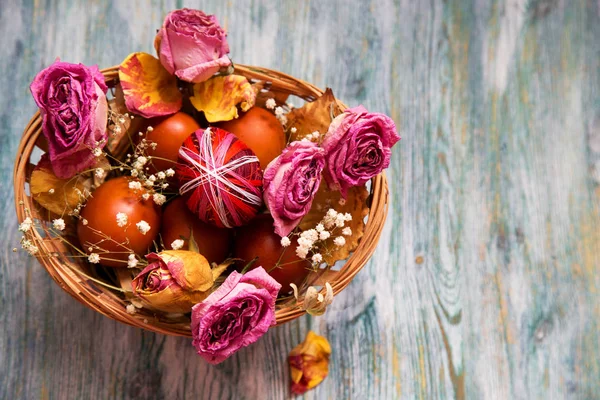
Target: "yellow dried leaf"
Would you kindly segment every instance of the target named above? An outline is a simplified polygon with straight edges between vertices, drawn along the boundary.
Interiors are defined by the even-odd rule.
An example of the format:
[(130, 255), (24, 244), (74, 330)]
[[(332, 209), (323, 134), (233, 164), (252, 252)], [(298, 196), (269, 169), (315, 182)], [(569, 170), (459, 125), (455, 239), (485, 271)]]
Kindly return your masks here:
[(307, 215), (303, 218), (299, 225), (300, 229), (303, 231), (313, 228), (321, 221), (329, 209), (333, 208), (340, 213), (350, 213), (352, 216), (352, 220), (346, 223), (345, 227), (350, 227), (352, 231), (352, 236), (344, 236), (345, 240), (345, 244), (338, 248), (334, 243), (335, 238), (342, 235), (340, 228), (336, 228), (332, 233), (331, 237), (324, 242), (324, 247), (330, 251), (322, 251), (323, 260), (329, 265), (333, 265), (337, 261), (347, 259), (352, 251), (354, 251), (363, 235), (365, 226), (364, 217), (368, 215), (369, 209), (366, 203), (369, 193), (364, 185), (352, 187), (348, 190), (348, 194), (345, 200), (340, 203), (341, 195), (340, 191), (332, 191), (327, 188), (327, 184), (323, 180), (316, 195), (311, 209)]
[[(323, 95), (314, 101), (307, 103), (302, 107), (293, 109), (286, 115), (288, 121), (286, 125), (289, 134), (290, 142), (300, 140), (316, 131), (320, 132), (322, 135), (326, 133), (333, 118), (343, 112), (335, 98), (331, 89), (327, 88)], [(295, 132), (290, 131), (292, 127), (296, 128)]]
[(193, 96), (189, 98), (193, 106), (199, 111), (203, 111), (208, 122), (228, 121), (238, 117), (237, 105), (239, 104), (242, 111), (246, 111), (254, 106), (256, 98), (256, 90), (248, 81), (245, 77), (237, 75), (229, 75), (225, 76), (216, 76), (206, 81), (194, 84), (193, 89)]
[(182, 96), (178, 88), (176, 77), (168, 72), (162, 65), (158, 59), (147, 53), (138, 52), (130, 54), (121, 64), (119, 68), (119, 77), (128, 110), (147, 118), (169, 115), (179, 111), (182, 105)]
[(291, 390), (293, 394), (302, 394), (315, 387), (323, 381), (328, 374), (328, 368), (331, 351), (330, 345), (326, 338), (309, 331), (304, 341), (293, 349), (289, 354), (288, 361), (290, 366), (291, 386)]
[(30, 179), (30, 190), (32, 198), (43, 207), (51, 212), (61, 216), (75, 209), (78, 204), (84, 200), (83, 195), (85, 188), (90, 185), (86, 180), (78, 175), (69, 179), (59, 179), (53, 172), (47, 154), (44, 154), (41, 159), (32, 172)]

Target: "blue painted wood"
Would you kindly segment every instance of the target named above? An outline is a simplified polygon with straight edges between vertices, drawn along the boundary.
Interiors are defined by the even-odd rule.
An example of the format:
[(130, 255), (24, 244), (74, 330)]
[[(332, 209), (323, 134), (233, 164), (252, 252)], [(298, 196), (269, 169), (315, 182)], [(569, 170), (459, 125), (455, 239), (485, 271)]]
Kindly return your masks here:
[[(309, 399), (556, 398), (593, 399), (600, 391), (600, 90), (600, 4), (594, 0), (336, 1), (141, 1), (1, 0), (0, 11), (0, 205), (5, 217), (0, 220), (0, 231), (5, 232), (0, 250), (0, 398), (229, 399), (288, 398), (287, 353), (312, 329), (328, 338), (333, 348), (329, 378), (304, 397)], [(185, 5), (216, 14), (227, 27), (233, 60), (278, 69), (323, 87), (328, 86), (347, 103), (390, 114), (397, 123), (404, 140), (395, 148), (390, 174), (392, 201), (390, 216), (374, 258), (337, 299), (323, 318), (306, 317), (270, 331), (262, 340), (218, 366), (210, 366), (195, 355), (188, 339), (166, 337), (120, 325), (80, 305), (60, 290), (33, 258), (11, 252), (20, 240), (13, 208), (12, 167), (21, 131), (36, 109), (27, 88), (34, 75), (58, 56), (67, 61), (106, 66), (117, 64), (131, 51), (152, 51), (153, 36), (167, 10)]]

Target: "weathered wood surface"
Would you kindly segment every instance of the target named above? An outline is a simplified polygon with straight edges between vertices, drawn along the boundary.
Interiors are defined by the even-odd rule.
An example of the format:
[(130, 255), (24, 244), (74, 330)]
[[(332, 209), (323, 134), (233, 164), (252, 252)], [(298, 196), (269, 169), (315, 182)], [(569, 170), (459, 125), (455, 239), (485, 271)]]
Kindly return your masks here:
[[(0, 257), (0, 399), (108, 399), (272, 399), (288, 397), (287, 353), (311, 329), (326, 336), (333, 346), (330, 375), (322, 385), (305, 396), (309, 399), (473, 398), (498, 399), (600, 399), (600, 4), (597, 0), (339, 1), (132, 1), (38, 1), (0, 0), (0, 184), (3, 236)], [(270, 331), (263, 340), (214, 368), (195, 355), (188, 340), (161, 336), (117, 324), (81, 306), (58, 288), (33, 258), (10, 251), (20, 240), (14, 213), (11, 176), (15, 152), (21, 131), (36, 108), (27, 88), (34, 75), (58, 56), (67, 61), (110, 66), (119, 63), (130, 51), (151, 51), (154, 33), (167, 10), (187, 5), (217, 14), (228, 30), (233, 60), (278, 69), (325, 87), (329, 86), (347, 103), (392, 115), (404, 138), (395, 150), (390, 175), (392, 199), (391, 213), (375, 257), (337, 299), (323, 318), (306, 317)]]

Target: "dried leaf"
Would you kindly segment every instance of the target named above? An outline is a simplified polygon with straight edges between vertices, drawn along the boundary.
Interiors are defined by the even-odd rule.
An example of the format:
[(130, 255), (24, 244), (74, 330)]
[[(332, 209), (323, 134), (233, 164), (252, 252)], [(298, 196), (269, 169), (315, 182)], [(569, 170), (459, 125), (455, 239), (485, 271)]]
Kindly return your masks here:
[[(288, 121), (286, 125), (290, 141), (300, 140), (316, 131), (322, 134), (326, 133), (333, 118), (342, 113), (342, 111), (335, 98), (331, 89), (327, 88), (324, 94), (315, 101), (307, 103), (302, 107), (292, 109), (286, 116)], [(290, 131), (292, 127), (296, 128), (295, 132)]]
[(189, 98), (193, 106), (199, 111), (203, 111), (208, 122), (228, 121), (238, 117), (237, 105), (239, 104), (242, 111), (246, 111), (254, 106), (256, 97), (256, 90), (248, 81), (245, 77), (237, 75), (228, 75), (226, 76), (216, 76), (206, 81), (194, 84), (193, 89), (193, 96)]
[(176, 77), (170, 74), (162, 65), (158, 59), (149, 54), (139, 52), (130, 54), (121, 64), (119, 70), (119, 77), (123, 90), (128, 110), (147, 118), (169, 115), (179, 111), (182, 105), (182, 96), (178, 88)]
[(339, 227), (333, 232), (331, 237), (324, 242), (324, 247), (330, 251), (322, 251), (323, 260), (329, 265), (333, 265), (336, 261), (343, 260), (349, 257), (350, 253), (355, 250), (364, 233), (365, 226), (364, 217), (368, 215), (369, 209), (366, 204), (369, 193), (365, 186), (357, 186), (350, 188), (346, 199), (340, 203), (341, 195), (340, 191), (332, 191), (328, 189), (326, 184), (323, 180), (313, 202), (312, 207), (308, 214), (304, 217), (299, 226), (302, 231), (314, 228), (323, 218), (331, 207), (340, 213), (350, 213), (352, 216), (352, 221), (346, 222), (346, 226), (351, 228), (352, 232), (352, 236), (345, 236), (345, 246), (337, 247), (334, 243), (334, 238), (341, 235), (341, 230)]
[(317, 335), (313, 331), (309, 331), (304, 341), (292, 350), (289, 355), (288, 360), (290, 366), (291, 390), (293, 394), (302, 394), (318, 385), (325, 379), (328, 374), (328, 368), (331, 351), (331, 346), (325, 337)]
[(47, 154), (44, 154), (32, 172), (30, 179), (30, 190), (32, 198), (47, 210), (58, 215), (63, 215), (75, 209), (79, 203), (84, 201), (83, 193), (89, 190), (90, 180), (77, 175), (69, 179), (60, 179), (53, 173), (49, 159)]
[(115, 86), (114, 91), (114, 98), (110, 99), (108, 103), (110, 114), (108, 130), (108, 142), (105, 149), (117, 158), (121, 158), (131, 146), (131, 142), (130, 137), (136, 137), (137, 132), (145, 130), (148, 120), (140, 117), (132, 119), (123, 115), (129, 112), (126, 106), (123, 90), (120, 84)]

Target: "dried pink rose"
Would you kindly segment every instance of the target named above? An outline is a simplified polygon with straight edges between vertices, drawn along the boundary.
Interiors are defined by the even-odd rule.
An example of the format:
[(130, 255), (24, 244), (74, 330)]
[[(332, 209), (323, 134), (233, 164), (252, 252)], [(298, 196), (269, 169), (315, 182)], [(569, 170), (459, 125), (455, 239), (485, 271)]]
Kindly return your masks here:
[(321, 181), (321, 173), (325, 165), (324, 150), (315, 143), (305, 140), (292, 142), (285, 150), (267, 166), (263, 177), (264, 199), (274, 220), (275, 233), (283, 237), (288, 235), (299, 223), (302, 218), (309, 212), (314, 198)]
[(166, 17), (162, 27), (155, 38), (155, 46), (162, 64), (170, 73), (185, 81), (198, 83), (208, 79), (222, 68), (230, 66), (232, 61), (228, 58), (229, 48), (226, 38), (226, 32), (222, 29), (214, 15), (206, 15), (203, 11), (184, 8), (170, 12)]
[(322, 145), (325, 150), (327, 164), (325, 178), (331, 189), (340, 190), (344, 198), (349, 187), (362, 185), (389, 166), (391, 154), (391, 147), (400, 140), (393, 120), (384, 114), (376, 113), (369, 113), (362, 105), (347, 110), (333, 120), (323, 141)]
[(202, 302), (193, 307), (191, 328), (193, 337), (193, 344), (199, 354), (210, 363), (216, 364), (221, 362), (242, 348), (256, 342), (272, 326), (276, 324), (275, 313), (275, 301), (281, 285), (266, 273), (262, 266), (243, 274), (232, 272), (220, 287)]
[(108, 110), (106, 96), (107, 87), (97, 66), (88, 67), (82, 64), (74, 64), (61, 62), (58, 58), (52, 65), (38, 73), (29, 88), (40, 110), (42, 118), (42, 131), (48, 142), (49, 158), (54, 174), (61, 179), (67, 179), (84, 170), (95, 163), (94, 148), (105, 146), (107, 135), (106, 131)]

